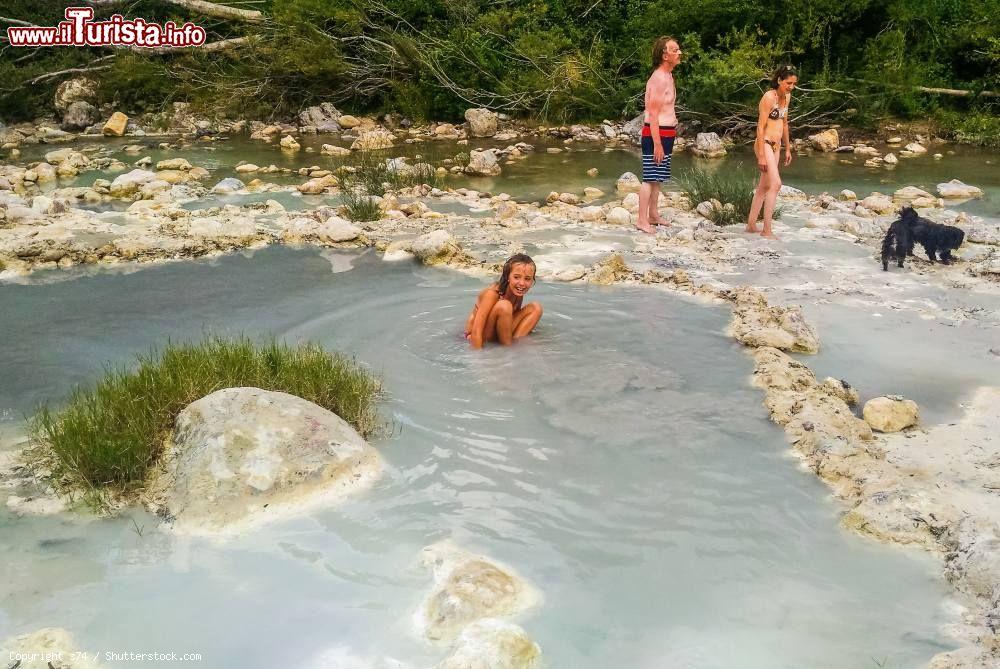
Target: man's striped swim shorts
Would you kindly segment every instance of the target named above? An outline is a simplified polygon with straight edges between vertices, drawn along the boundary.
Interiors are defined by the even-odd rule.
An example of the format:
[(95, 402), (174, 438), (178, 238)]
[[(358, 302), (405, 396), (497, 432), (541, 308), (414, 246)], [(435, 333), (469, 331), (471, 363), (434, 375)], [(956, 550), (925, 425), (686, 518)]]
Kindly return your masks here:
[(659, 131), (660, 139), (664, 152), (664, 158), (658, 165), (654, 161), (653, 156), (654, 144), (650, 124), (645, 122), (642, 131), (641, 140), (642, 162), (642, 181), (663, 183), (670, 179), (671, 171), (671, 156), (676, 135), (675, 126), (660, 126)]

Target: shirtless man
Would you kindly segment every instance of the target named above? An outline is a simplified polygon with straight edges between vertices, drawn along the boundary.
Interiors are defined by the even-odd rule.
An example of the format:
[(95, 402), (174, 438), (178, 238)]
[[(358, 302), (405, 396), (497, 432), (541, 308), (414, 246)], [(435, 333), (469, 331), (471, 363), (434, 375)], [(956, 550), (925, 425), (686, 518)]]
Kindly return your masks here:
[(677, 41), (669, 37), (661, 37), (653, 44), (652, 63), (654, 70), (646, 85), (644, 102), (645, 110), (641, 142), (642, 150), (642, 182), (639, 193), (640, 197), (637, 228), (645, 233), (656, 234), (653, 225), (671, 225), (660, 217), (657, 208), (661, 184), (670, 178), (671, 155), (676, 134), (677, 117), (675, 111), (676, 92), (672, 71), (681, 60), (681, 50)]

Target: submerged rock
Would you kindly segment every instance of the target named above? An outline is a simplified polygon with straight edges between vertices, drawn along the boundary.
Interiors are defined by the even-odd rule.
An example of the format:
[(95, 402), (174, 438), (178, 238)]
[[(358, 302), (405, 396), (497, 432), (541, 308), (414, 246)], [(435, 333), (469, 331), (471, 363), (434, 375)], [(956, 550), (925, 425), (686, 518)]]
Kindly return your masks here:
[(575, 264), (566, 267), (555, 272), (552, 277), (554, 280), (568, 282), (575, 281), (582, 278), (586, 274), (586, 269), (583, 265)]
[(872, 428), (881, 432), (897, 432), (917, 423), (919, 415), (918, 406), (914, 401), (898, 396), (884, 396), (874, 398), (865, 403), (863, 410), (864, 419)]
[(469, 625), (482, 619), (510, 616), (523, 611), (540, 602), (540, 596), (534, 588), (511, 571), (486, 557), (476, 555), (458, 547), (448, 540), (424, 548), (422, 555), (422, 562), (433, 569), (435, 585), (417, 613), (417, 627), (431, 641), (447, 641), (456, 637)]
[(436, 669), (534, 669), (539, 666), (541, 651), (537, 644), (531, 640), (523, 629), (516, 625), (493, 619), (483, 619), (466, 627), (454, 645), (452, 654), (438, 665)]
[(381, 460), (377, 452), (343, 419), (322, 407), (292, 395), (255, 388), (225, 388), (192, 403), (178, 414), (173, 434), (151, 487), (152, 499), (180, 530), (198, 535), (237, 531), (279, 516), (282, 512), (309, 506), (364, 489), (381, 474)]

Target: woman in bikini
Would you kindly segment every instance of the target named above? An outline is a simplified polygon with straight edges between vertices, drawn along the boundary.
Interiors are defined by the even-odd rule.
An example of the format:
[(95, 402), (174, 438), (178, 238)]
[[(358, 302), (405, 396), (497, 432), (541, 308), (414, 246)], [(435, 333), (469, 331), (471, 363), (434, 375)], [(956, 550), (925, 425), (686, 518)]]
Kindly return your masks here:
[(481, 348), (486, 341), (496, 341), (506, 346), (531, 332), (542, 316), (542, 307), (537, 301), (522, 306), (523, 297), (534, 284), (536, 268), (532, 259), (525, 254), (515, 254), (508, 259), (504, 265), (499, 281), (482, 290), (465, 326), (465, 336), (475, 349)]
[(759, 104), (759, 116), (754, 150), (761, 175), (752, 201), (746, 228), (747, 232), (757, 233), (757, 220), (763, 208), (763, 230), (759, 232), (764, 238), (777, 239), (772, 231), (772, 220), (776, 199), (782, 184), (778, 170), (780, 153), (783, 143), (785, 150), (783, 166), (788, 166), (792, 160), (789, 136), (788, 113), (791, 93), (797, 83), (796, 69), (790, 65), (782, 65), (774, 74), (771, 81), (771, 90), (764, 93)]

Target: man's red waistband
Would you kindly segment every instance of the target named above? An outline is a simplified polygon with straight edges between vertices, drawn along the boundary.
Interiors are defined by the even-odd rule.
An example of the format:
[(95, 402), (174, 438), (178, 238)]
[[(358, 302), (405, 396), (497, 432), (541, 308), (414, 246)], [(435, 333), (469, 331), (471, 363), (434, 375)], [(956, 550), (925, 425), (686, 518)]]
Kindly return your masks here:
[[(659, 137), (676, 137), (676, 130), (674, 126), (659, 126)], [(650, 123), (645, 123), (642, 130), (642, 137), (650, 137), (652, 136)]]

